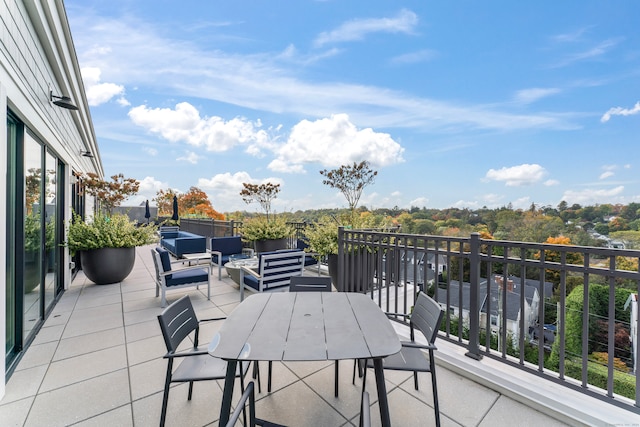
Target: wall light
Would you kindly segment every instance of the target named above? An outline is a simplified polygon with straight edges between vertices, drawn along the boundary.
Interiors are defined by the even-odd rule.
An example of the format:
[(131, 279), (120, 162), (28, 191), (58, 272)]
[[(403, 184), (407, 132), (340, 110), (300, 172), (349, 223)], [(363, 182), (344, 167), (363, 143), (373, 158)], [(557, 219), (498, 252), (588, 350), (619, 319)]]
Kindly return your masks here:
[(65, 95), (61, 96), (53, 95), (53, 93), (51, 89), (50, 92), (50, 100), (53, 104), (66, 109), (73, 110), (78, 110), (78, 108), (73, 102), (70, 97), (69, 97)]

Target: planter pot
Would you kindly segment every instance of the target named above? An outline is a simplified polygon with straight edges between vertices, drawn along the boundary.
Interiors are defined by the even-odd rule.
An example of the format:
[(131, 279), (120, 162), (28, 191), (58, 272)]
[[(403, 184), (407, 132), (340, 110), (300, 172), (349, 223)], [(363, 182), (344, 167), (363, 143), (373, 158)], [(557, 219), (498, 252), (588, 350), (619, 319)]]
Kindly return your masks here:
[(288, 249), (288, 243), (289, 239), (285, 238), (280, 239), (275, 239), (263, 240), (255, 241), (255, 249), (257, 253), (268, 252), (284, 249)]
[(126, 278), (132, 270), (135, 262), (135, 247), (130, 248), (104, 248), (81, 252), (81, 261), (82, 269), (87, 277), (92, 281), (98, 285), (115, 283), (120, 282)]

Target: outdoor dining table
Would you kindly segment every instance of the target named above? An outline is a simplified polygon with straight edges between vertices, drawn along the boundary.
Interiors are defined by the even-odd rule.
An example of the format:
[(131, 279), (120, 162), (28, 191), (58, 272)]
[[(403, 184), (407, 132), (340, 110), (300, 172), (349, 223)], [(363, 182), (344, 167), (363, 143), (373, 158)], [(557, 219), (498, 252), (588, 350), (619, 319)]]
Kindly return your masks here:
[(209, 346), (209, 354), (228, 361), (220, 417), (220, 426), (225, 426), (230, 416), (237, 361), (318, 361), (352, 359), (373, 359), (382, 426), (390, 426), (390, 420), (382, 359), (401, 350), (400, 341), (389, 320), (371, 298), (364, 294), (336, 292), (279, 292), (252, 295), (244, 300), (227, 318)]

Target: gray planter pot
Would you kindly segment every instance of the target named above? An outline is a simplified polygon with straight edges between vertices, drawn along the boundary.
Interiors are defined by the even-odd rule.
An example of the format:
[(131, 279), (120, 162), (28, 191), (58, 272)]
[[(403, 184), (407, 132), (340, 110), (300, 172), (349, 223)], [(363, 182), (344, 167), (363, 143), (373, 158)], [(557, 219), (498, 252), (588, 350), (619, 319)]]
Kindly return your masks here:
[(98, 285), (109, 284), (120, 282), (126, 278), (132, 270), (135, 262), (135, 247), (130, 248), (104, 248), (81, 252), (81, 265), (86, 277)]
[(255, 241), (255, 249), (256, 253), (269, 252), (288, 248), (288, 238), (283, 238), (281, 239), (275, 239), (263, 240)]

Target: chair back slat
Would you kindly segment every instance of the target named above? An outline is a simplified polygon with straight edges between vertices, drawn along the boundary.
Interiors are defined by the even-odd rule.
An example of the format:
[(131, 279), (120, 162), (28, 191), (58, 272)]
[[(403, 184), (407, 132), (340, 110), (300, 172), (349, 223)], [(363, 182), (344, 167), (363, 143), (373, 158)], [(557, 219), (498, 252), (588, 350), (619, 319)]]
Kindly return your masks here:
[(309, 291), (324, 292), (332, 292), (332, 287), (331, 278), (327, 277), (301, 276), (296, 276), (291, 278), (289, 291), (294, 292), (305, 292)]
[(169, 353), (175, 352), (182, 341), (190, 334), (198, 328), (198, 320), (188, 295), (187, 294), (165, 309), (158, 317), (158, 319), (166, 346)]
[(411, 315), (410, 321), (414, 328), (421, 331), (430, 344), (434, 343), (437, 336), (441, 321), (444, 312), (438, 303), (429, 297), (423, 292), (419, 292), (418, 296)]

